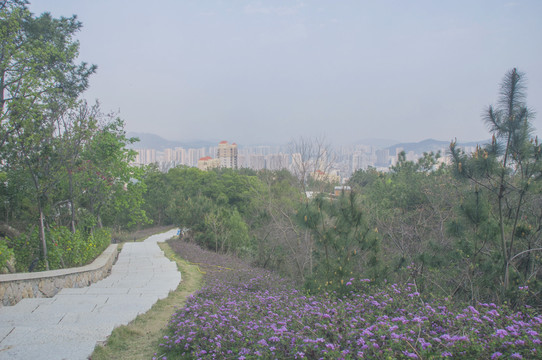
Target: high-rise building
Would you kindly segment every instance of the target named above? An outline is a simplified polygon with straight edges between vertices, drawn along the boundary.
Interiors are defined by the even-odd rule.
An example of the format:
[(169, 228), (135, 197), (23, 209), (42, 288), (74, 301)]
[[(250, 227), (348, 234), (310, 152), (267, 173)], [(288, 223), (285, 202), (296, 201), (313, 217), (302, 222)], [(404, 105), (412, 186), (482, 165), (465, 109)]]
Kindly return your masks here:
[(381, 166), (389, 166), (390, 164), (390, 162), (389, 149), (383, 149), (379, 150), (376, 150), (376, 165)]
[(287, 169), (289, 166), (289, 156), (286, 154), (278, 153), (280, 154), (270, 154), (265, 156), (265, 165), (266, 169), (271, 170), (278, 170)]
[(261, 170), (265, 168), (265, 159), (264, 155), (255, 154), (251, 154), (248, 158), (248, 167), (255, 170)]
[(154, 149), (134, 149), (137, 153), (135, 157), (134, 163), (137, 164), (141, 165), (145, 165), (157, 162), (156, 154), (156, 150)]
[(163, 160), (165, 162), (171, 162), (175, 161), (174, 152), (174, 150), (170, 148), (166, 148), (164, 151)]
[(180, 147), (176, 147), (178, 148), (175, 148), (175, 160), (177, 164), (187, 165), (187, 153), (185, 149)]
[(218, 146), (217, 154), (217, 158), (219, 159), (221, 168), (222, 167), (236, 169), (238, 168), (238, 147), (236, 143), (229, 144), (227, 141), (221, 141)]
[(199, 158), (197, 167), (201, 170), (206, 171), (212, 168), (215, 168), (219, 166), (219, 161), (218, 159), (214, 159), (209, 156)]
[(146, 159), (145, 160), (145, 164), (149, 164), (154, 163), (157, 161), (156, 158), (156, 150), (154, 149), (146, 149), (145, 152)]
[(187, 154), (187, 165), (190, 166), (197, 166), (198, 161), (201, 157), (205, 157), (205, 151), (200, 150), (202, 149), (189, 148)]

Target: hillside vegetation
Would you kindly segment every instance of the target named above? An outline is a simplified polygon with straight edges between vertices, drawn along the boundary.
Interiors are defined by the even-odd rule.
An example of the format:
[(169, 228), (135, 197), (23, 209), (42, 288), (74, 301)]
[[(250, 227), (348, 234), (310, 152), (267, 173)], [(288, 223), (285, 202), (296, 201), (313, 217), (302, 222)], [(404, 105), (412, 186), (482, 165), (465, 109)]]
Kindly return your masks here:
[[(482, 120), (488, 125), (490, 142), (479, 146), (474, 153), (465, 154), (455, 142), (451, 142), (448, 154), (429, 153), (414, 163), (400, 153), (397, 164), (385, 173), (370, 169), (357, 171), (349, 180), (350, 191), (329, 195), (335, 185), (326, 173), (332, 166), (332, 151), (322, 141), (302, 139), (291, 143), (295, 159), (291, 170), (265, 171), (218, 169), (206, 172), (181, 166), (162, 173), (154, 166), (141, 167), (129, 165), (135, 153), (128, 147), (138, 139), (126, 137), (123, 120), (81, 99), (97, 67), (78, 61), (79, 44), (74, 38), (82, 26), (75, 16), (57, 19), (46, 13), (38, 16), (30, 13), (24, 0), (11, 0), (0, 3), (1, 30), (0, 35), (0, 268), (4, 271), (31, 271), (80, 265), (93, 259), (109, 242), (112, 231), (136, 230), (148, 226), (177, 226), (183, 230), (183, 238), (215, 252), (236, 255), (261, 268), (273, 271), (311, 294), (328, 293), (343, 297), (351, 292), (350, 279), (370, 279), (373, 284), (414, 284), (423, 301), (445, 298), (467, 304), (493, 303), (519, 309), (541, 306), (542, 196), (542, 149), (532, 127), (534, 112), (526, 105), (525, 75), (515, 69), (505, 73), (495, 106), (488, 107)], [(448, 166), (438, 160), (441, 156), (449, 156)]]
[(98, 104), (89, 104), (80, 97), (88, 86), (90, 77), (96, 70), (96, 66), (78, 61), (80, 43), (74, 38), (82, 26), (75, 16), (55, 19), (48, 13), (37, 16), (29, 12), (27, 1), (9, 0), (0, 2), (0, 263), (0, 270), (22, 272), (78, 266), (93, 260), (110, 242), (112, 229), (127, 228), (148, 222), (140, 206), (145, 186), (139, 179), (144, 170), (128, 165), (134, 154), (126, 146), (136, 140), (125, 137), (123, 121), (114, 115), (102, 112)]
[[(303, 155), (296, 171), (261, 171), (221, 169), (205, 172), (194, 168), (178, 167), (164, 174), (151, 167), (145, 172), (144, 181), (148, 189), (144, 196), (146, 214), (156, 222), (174, 224), (186, 230), (183, 237), (215, 252), (236, 254), (260, 267), (275, 271), (314, 293), (333, 292), (343, 296), (352, 290), (345, 285), (352, 278), (367, 278), (376, 283), (413, 283), (424, 300), (446, 298), (471, 304), (492, 303), (520, 308), (526, 305), (538, 307), (541, 303), (542, 160), (541, 144), (531, 134), (532, 111), (524, 103), (524, 75), (513, 69), (505, 75), (496, 107), (489, 107), (484, 120), (490, 129), (491, 142), (477, 147), (474, 153), (466, 154), (452, 141), (448, 154), (427, 154), (416, 162), (407, 161), (403, 152), (388, 174), (371, 169), (357, 171), (349, 180), (350, 190), (330, 196), (333, 184), (315, 180), (310, 174), (324, 166), (322, 158), (329, 158), (329, 150), (317, 143), (304, 143), (299, 152)], [(450, 156), (449, 164), (439, 161), (441, 156)], [(305, 190), (318, 194), (312, 198), (305, 197)]]
[(169, 323), (169, 329), (163, 338), (154, 359), (248, 359), (252, 358), (275, 359), (420, 359), (443, 358), (482, 359), (513, 358), (538, 358), (542, 349), (539, 335), (542, 330), (542, 318), (531, 310), (519, 312), (490, 303), (482, 303), (470, 307), (447, 299), (424, 301), (414, 283), (398, 284), (376, 284), (369, 279), (351, 278), (343, 285), (347, 290), (342, 295), (324, 292), (309, 294), (296, 287), (294, 283), (266, 270), (252, 267), (233, 257), (209, 252), (184, 241), (170, 241), (170, 245), (179, 255), (203, 269), (205, 284), (201, 290), (189, 297), (184, 307), (177, 310)]

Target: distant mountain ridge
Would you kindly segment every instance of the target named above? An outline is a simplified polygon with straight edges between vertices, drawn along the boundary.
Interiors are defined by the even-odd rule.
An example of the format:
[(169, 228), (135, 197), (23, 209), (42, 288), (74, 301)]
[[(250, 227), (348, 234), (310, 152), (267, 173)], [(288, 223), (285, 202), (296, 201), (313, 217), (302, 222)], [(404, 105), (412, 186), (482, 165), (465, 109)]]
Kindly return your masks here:
[[(220, 140), (211, 141), (207, 140), (183, 141), (167, 140), (158, 135), (149, 133), (127, 132), (127, 137), (135, 137), (140, 140), (129, 147), (136, 149), (155, 149), (161, 151), (167, 148), (173, 148), (177, 147), (188, 148), (196, 148), (216, 146)], [(451, 141), (443, 141), (432, 139), (427, 139), (419, 142), (399, 143), (394, 143), (394, 140), (384, 139), (366, 139), (358, 141), (359, 144), (375, 146), (389, 150), (391, 154), (395, 154), (396, 148), (401, 148), (407, 153), (411, 151), (420, 154), (424, 152), (436, 152), (442, 149), (448, 149)], [(458, 143), (458, 147), (464, 147), (480, 145), (490, 142), (488, 141)]]
[[(385, 148), (390, 150), (390, 154), (394, 154), (397, 148), (402, 148), (403, 151), (407, 152), (413, 151), (414, 153), (421, 154), (425, 152), (436, 152), (443, 149), (448, 150), (451, 141), (443, 141), (432, 139), (427, 139), (419, 142), (403, 143), (399, 143)], [(472, 146), (481, 145), (486, 143), (489, 141), (481, 141), (479, 142), (475, 142), (457, 143), (458, 147), (468, 147)]]
[(393, 145), (398, 143), (398, 141), (396, 140), (391, 139), (373, 138), (367, 138), (363, 139), (357, 140), (355, 144), (359, 144), (373, 146), (381, 148), (385, 148), (393, 146)]
[(131, 148), (136, 149), (155, 149), (161, 151), (168, 148), (174, 148), (178, 147), (187, 148), (197, 148), (215, 146), (218, 144), (218, 141), (205, 141), (201, 140), (189, 141), (182, 141), (168, 140), (161, 137), (161, 136), (149, 133), (127, 132), (127, 137), (134, 137), (140, 139), (129, 147)]

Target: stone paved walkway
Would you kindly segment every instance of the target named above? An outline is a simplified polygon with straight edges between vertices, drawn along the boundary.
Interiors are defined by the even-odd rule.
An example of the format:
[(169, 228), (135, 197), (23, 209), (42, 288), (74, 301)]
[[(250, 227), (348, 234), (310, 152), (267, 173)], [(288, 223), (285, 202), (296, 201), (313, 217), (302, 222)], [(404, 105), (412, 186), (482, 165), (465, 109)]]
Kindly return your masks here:
[(143, 242), (125, 243), (117, 261), (108, 277), (88, 287), (63, 289), (53, 298), (24, 299), (14, 306), (5, 306), (0, 308), (0, 360), (45, 359), (49, 360), (62, 359), (71, 360), (88, 359), (98, 341), (105, 341), (115, 327), (129, 323), (139, 314), (147, 312), (157, 300), (167, 297), (168, 293), (176, 288), (182, 279), (175, 263), (166, 258), (156, 243), (173, 237), (177, 230), (172, 230), (166, 233), (151, 236)]

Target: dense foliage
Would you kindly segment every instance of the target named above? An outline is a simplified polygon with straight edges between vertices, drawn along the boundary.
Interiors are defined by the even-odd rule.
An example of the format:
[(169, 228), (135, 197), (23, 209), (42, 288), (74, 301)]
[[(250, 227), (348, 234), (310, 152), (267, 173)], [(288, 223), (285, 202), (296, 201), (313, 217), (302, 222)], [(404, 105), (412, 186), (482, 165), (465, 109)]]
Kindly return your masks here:
[(245, 174), (229, 169), (217, 169), (208, 172), (188, 167), (179, 167), (172, 169), (166, 174), (161, 174), (156, 168), (151, 166), (144, 175), (144, 180), (149, 190), (144, 196), (145, 202), (144, 208), (149, 216), (157, 224), (169, 224), (174, 223), (187, 230), (183, 235), (206, 247), (223, 252), (249, 253), (251, 244), (246, 220), (251, 216), (254, 203), (252, 197), (255, 190), (260, 184), (255, 174)]
[(206, 171), (180, 166), (162, 174), (156, 166), (138, 167), (129, 165), (134, 153), (126, 148), (137, 139), (126, 138), (123, 121), (80, 99), (96, 66), (77, 62), (79, 43), (73, 38), (82, 25), (75, 17), (54, 19), (50, 14), (32, 15), (23, 0), (0, 1), (0, 269), (34, 270), (71, 266), (85, 262), (106, 245), (104, 227), (118, 231), (150, 224), (179, 226), (185, 239), (217, 252), (236, 254), (261, 267), (275, 271), (313, 293), (326, 292), (343, 296), (351, 291), (343, 286), (353, 278), (368, 278), (377, 283), (415, 283), (424, 298), (449, 298), (475, 304), (481, 303), (507, 304), (519, 308), (526, 304), (539, 307), (542, 302), (542, 147), (533, 136), (532, 121), (534, 112), (525, 105), (525, 77), (514, 68), (504, 76), (497, 105), (489, 107), (484, 117), (493, 140), (469, 155), (452, 142), (448, 161), (442, 161), (445, 154), (427, 154), (417, 161), (407, 161), (405, 154), (399, 154), (397, 163), (386, 173), (370, 169), (356, 171), (348, 182), (352, 190), (330, 195), (334, 178), (325, 173), (332, 168), (333, 154), (320, 139), (293, 142), (292, 170), (264, 171), (217, 169)]
[[(329, 195), (329, 186), (310, 180), (310, 165), (328, 158), (328, 150), (320, 146), (306, 146), (309, 150), (297, 149), (308, 156), (299, 158), (297, 177), (288, 171), (259, 171), (220, 169), (206, 172), (180, 166), (163, 175), (155, 168), (146, 169), (145, 180), (147, 187), (145, 210), (155, 222), (174, 224), (184, 229), (184, 237), (217, 252), (239, 254), (259, 266), (275, 271), (314, 292), (324, 291), (345, 294), (343, 284), (353, 277), (369, 278), (376, 282), (404, 283), (415, 280), (422, 295), (428, 298), (447, 298), (465, 301), (473, 305), (485, 302), (500, 304), (540, 306), (542, 285), (540, 252), (542, 248), (542, 175), (541, 148), (531, 129), (532, 112), (524, 104), (523, 75), (514, 69), (505, 76), (497, 108), (489, 107), (487, 119), (494, 141), (467, 155), (452, 142), (449, 155), (428, 153), (417, 161), (408, 161), (404, 153), (398, 155), (398, 162), (386, 173), (370, 169), (356, 171), (349, 181), (351, 191)], [(309, 199), (304, 191), (314, 191), (315, 195)], [(314, 148), (326, 154), (314, 155)]]
[(250, 267), (234, 259), (203, 251), (192, 245), (179, 241), (170, 243), (180, 255), (205, 269), (205, 286), (187, 301), (186, 306), (176, 312), (169, 324), (170, 333), (162, 341), (160, 354), (155, 359), (210, 359), (214, 358), (233, 359), (261, 358), (268, 359), (349, 359), (360, 358), (391, 359), (454, 358), (485, 359), (510, 358), (538, 358), (542, 349), (540, 338), (542, 319), (527, 309), (520, 313), (491, 303), (479, 303), (474, 306), (460, 307), (449, 299), (427, 302), (423, 300), (414, 283), (374, 285), (369, 279), (352, 278), (341, 285), (348, 291), (343, 295), (324, 293), (309, 295), (297, 289), (292, 283), (264, 270)]
[[(489, 107), (484, 119), (489, 126), (492, 134), (492, 142), (476, 150), (473, 154), (468, 155), (456, 148), (456, 144), (452, 143), (450, 148), (453, 159), (453, 169), (457, 177), (466, 180), (470, 190), (468, 196), (474, 199), (464, 212), (468, 225), (476, 231), (480, 229), (482, 239), (469, 239), (477, 257), (484, 261), (490, 257), (496, 266), (492, 270), (500, 277), (500, 289), (503, 297), (508, 297), (511, 289), (524, 285), (528, 282), (536, 284), (538, 290), (540, 285), (539, 273), (540, 267), (537, 253), (541, 251), (540, 234), (542, 222), (541, 206), (542, 148), (537, 138), (532, 138), (533, 129), (531, 123), (534, 114), (525, 103), (525, 76), (513, 68), (505, 77), (501, 86), (498, 105)], [(497, 249), (485, 245), (484, 238), (491, 244), (492, 240), (496, 242)], [(476, 271), (479, 264), (473, 263), (473, 267)], [(463, 228), (459, 227), (460, 237)]]
[[(111, 242), (111, 235), (110, 231), (104, 228), (95, 230), (91, 232), (86, 232), (78, 230), (73, 234), (66, 226), (56, 226), (46, 231), (46, 238), (48, 249), (48, 262), (51, 269), (56, 269), (74, 267), (84, 265), (92, 261), (104, 251)], [(35, 228), (31, 233), (22, 235), (17, 238), (9, 240), (15, 259), (15, 269), (19, 272), (41, 270), (45, 269), (44, 261), (39, 256), (41, 252), (38, 232)]]
[(7, 0), (0, 3), (0, 248), (9, 247), (9, 251), (2, 250), (0, 269), (14, 261), (16, 269), (24, 271), (72, 266), (89, 261), (99, 253), (110, 239), (107, 231), (98, 230), (104, 227), (127, 227), (146, 222), (145, 214), (141, 209), (142, 194), (145, 190), (144, 182), (139, 181), (143, 170), (129, 165), (132, 153), (125, 147), (135, 140), (126, 138), (122, 121), (113, 115), (102, 113), (98, 105), (89, 105), (79, 97), (87, 87), (89, 76), (97, 70), (95, 66), (77, 62), (79, 43), (73, 38), (82, 25), (75, 17), (57, 19), (46, 13), (36, 16), (28, 10), (26, 0)]

